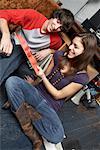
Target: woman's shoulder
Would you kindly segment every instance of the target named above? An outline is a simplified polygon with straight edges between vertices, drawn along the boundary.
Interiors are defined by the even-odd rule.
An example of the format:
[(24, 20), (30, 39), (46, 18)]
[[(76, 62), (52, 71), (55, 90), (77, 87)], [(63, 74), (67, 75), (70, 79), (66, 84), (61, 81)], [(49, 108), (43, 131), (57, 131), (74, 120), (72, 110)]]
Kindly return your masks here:
[(63, 56), (65, 52), (63, 51), (59, 51), (59, 50), (55, 52), (54, 55), (54, 59), (55, 61), (59, 61), (59, 57)]
[(87, 74), (87, 71), (85, 70), (81, 70), (83, 71), (79, 71), (75, 74), (84, 74), (82, 73)]
[(65, 52), (60, 50), (57, 50), (54, 54), (55, 57), (59, 56), (63, 56)]
[(85, 70), (77, 72), (73, 78), (73, 82), (79, 83), (83, 85), (87, 84), (89, 82), (89, 78), (87, 72)]

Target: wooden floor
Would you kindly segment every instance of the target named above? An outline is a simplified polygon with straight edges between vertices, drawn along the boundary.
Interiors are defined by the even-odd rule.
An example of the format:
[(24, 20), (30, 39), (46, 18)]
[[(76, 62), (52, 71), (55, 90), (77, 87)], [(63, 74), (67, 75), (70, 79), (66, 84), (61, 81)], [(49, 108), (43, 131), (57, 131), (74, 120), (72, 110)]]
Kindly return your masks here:
[[(78, 107), (71, 102), (69, 102), (71, 101), (67, 102), (62, 110), (63, 111), (59, 113), (59, 115), (62, 121), (65, 131), (65, 133), (67, 136), (68, 141), (75, 141), (69, 147), (67, 146), (65, 150), (72, 150), (73, 147), (75, 150), (79, 150), (79, 148), (75, 147), (75, 143), (81, 146), (81, 150), (100, 150), (100, 108), (98, 105), (96, 109), (89, 109), (91, 110), (86, 109), (81, 103)], [(19, 125), (15, 118), (10, 111), (11, 110), (2, 110), (1, 107), (4, 102), (5, 97), (1, 95), (0, 96), (0, 147), (1, 145), (0, 150), (32, 150), (32, 146), (29, 140), (25, 136), (22, 132), (19, 127)]]

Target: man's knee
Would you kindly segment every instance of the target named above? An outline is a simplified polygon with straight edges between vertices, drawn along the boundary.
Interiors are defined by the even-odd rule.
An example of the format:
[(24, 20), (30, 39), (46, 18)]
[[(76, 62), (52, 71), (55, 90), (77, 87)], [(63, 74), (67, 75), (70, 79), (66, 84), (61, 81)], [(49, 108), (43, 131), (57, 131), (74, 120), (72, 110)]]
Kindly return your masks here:
[(63, 126), (59, 126), (54, 132), (53, 128), (52, 130), (49, 134), (49, 135), (46, 136), (48, 137), (44, 137), (50, 142), (56, 144), (63, 141), (64, 137), (65, 133), (64, 135), (64, 130)]
[(62, 127), (59, 133), (56, 134), (58, 135), (54, 135), (51, 141), (52, 143), (56, 144), (63, 141), (64, 137), (64, 131)]
[(15, 87), (18, 83), (18, 77), (14, 76), (9, 77), (6, 81), (5, 84), (6, 89), (9, 90), (16, 88)]

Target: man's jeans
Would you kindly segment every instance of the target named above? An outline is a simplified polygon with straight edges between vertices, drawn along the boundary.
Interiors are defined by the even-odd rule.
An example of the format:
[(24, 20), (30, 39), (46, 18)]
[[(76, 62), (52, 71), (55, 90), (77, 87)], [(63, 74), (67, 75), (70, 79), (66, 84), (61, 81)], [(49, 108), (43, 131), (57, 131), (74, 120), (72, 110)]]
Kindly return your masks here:
[(12, 74), (10, 73), (12, 73), (19, 67), (23, 60), (23, 55), (24, 57), (23, 53), (24, 54), (22, 49), (20, 45), (15, 45), (14, 41), (12, 41), (13, 43), (13, 50), (12, 54), (8, 57), (4, 57), (0, 55), (0, 87), (1, 85), (5, 80), (6, 79)]
[(34, 107), (42, 116), (42, 118), (38, 120), (33, 122), (33, 124), (40, 134), (41, 135), (50, 142), (55, 143), (55, 144), (62, 141), (64, 136), (64, 132), (62, 124), (56, 112), (48, 105), (46, 101), (41, 95), (35, 87), (27, 83), (27, 82), (20, 78), (15, 76), (11, 76), (13, 77), (8, 78), (5, 85), (9, 100), (11, 101), (12, 106), (15, 111), (19, 108), (22, 103), (26, 101), (26, 102)]

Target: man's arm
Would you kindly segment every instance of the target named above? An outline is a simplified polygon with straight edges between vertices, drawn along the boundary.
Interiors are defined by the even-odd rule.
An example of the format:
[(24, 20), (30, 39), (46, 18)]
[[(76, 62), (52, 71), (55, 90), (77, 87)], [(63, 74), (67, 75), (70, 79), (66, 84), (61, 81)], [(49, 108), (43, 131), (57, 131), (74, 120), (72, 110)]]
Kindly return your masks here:
[(8, 56), (12, 53), (13, 46), (10, 38), (10, 34), (7, 22), (8, 21), (2, 18), (0, 18), (0, 28), (2, 35), (2, 37), (0, 43), (0, 53), (3, 53)]
[(11, 9), (11, 10), (9, 9), (7, 10), (0, 10), (0, 18), (4, 18), (9, 23), (21, 26), (23, 28), (28, 29), (32, 29), (34, 28), (36, 23), (38, 24), (40, 23), (36, 21), (39, 20), (40, 22), (44, 22), (46, 19), (42, 14), (32, 9)]
[(13, 46), (11, 42), (9, 28), (8, 29), (8, 24), (11, 24), (9, 23), (13, 24), (18, 25), (22, 27), (31, 27), (31, 25), (34, 19), (34, 15), (36, 17), (38, 14), (35, 10), (27, 9), (26, 10), (22, 9), (16, 9), (12, 10), (0, 10), (0, 28), (2, 35), (2, 37), (0, 43), (0, 53), (2, 53), (8, 56), (12, 53)]

